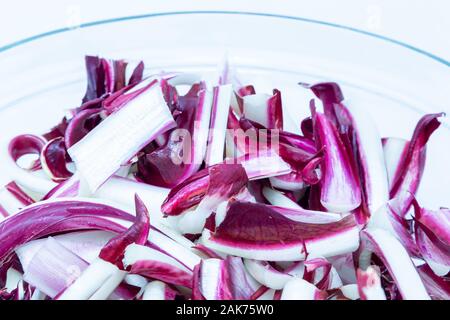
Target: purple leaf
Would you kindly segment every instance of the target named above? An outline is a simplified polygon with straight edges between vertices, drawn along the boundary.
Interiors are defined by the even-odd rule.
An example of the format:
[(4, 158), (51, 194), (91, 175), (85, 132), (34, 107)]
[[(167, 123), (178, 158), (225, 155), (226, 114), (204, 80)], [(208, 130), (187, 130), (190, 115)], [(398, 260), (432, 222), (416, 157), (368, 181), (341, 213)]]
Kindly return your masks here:
[(41, 152), (40, 158), (42, 167), (44, 170), (50, 177), (53, 181), (57, 182), (66, 180), (72, 176), (72, 172), (68, 171), (66, 164), (71, 160), (67, 152), (65, 142), (63, 137), (59, 137), (49, 141), (44, 147)]
[(314, 129), (317, 149), (323, 149), (323, 160), (321, 167), (322, 178), (320, 183), (321, 187), (321, 195), (320, 200), (323, 206), (331, 211), (340, 212), (349, 212), (358, 207), (361, 203), (361, 194), (359, 181), (354, 171), (344, 145), (338, 133), (336, 128), (329, 119), (319, 112), (315, 112), (313, 116), (314, 122)]
[(308, 252), (325, 256), (331, 256), (356, 250), (359, 242), (358, 229), (352, 216), (348, 216), (336, 222), (322, 224), (304, 223), (294, 221), (285, 217), (270, 207), (260, 204), (240, 202), (236, 201), (231, 204), (223, 222), (216, 228), (216, 232), (212, 235), (204, 230), (204, 241), (206, 246), (218, 251), (256, 260), (282, 261), (303, 260)]
[(100, 258), (113, 264), (117, 264), (121, 268), (121, 261), (123, 257), (123, 254), (127, 246), (133, 243), (144, 245), (147, 241), (150, 228), (150, 220), (148, 211), (144, 204), (137, 194), (135, 196), (136, 218), (133, 224), (123, 233), (113, 238), (104, 246), (99, 255)]
[(436, 114), (430, 114), (423, 116), (416, 126), (415, 130), (408, 146), (408, 149), (400, 164), (393, 180), (390, 192), (390, 198), (396, 200), (395, 209), (403, 216), (407, 213), (412, 203), (415, 194), (419, 186), (425, 163), (426, 153), (426, 144), (432, 133), (440, 126), (440, 122), (436, 119), (443, 116), (443, 113), (438, 113)]

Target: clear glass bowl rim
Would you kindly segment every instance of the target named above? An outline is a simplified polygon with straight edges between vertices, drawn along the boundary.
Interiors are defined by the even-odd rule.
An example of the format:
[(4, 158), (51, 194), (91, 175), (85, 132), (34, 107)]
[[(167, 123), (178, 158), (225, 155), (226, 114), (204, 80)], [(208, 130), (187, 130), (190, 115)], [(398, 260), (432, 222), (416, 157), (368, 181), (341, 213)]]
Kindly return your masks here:
[(305, 23), (315, 24), (338, 29), (345, 30), (381, 40), (392, 44), (397, 45), (431, 59), (450, 68), (450, 62), (443, 58), (404, 42), (375, 33), (335, 23), (302, 17), (268, 13), (244, 11), (200, 10), (195, 11), (175, 11), (151, 13), (119, 17), (83, 23), (75, 27), (68, 27), (60, 28), (31, 36), (0, 47), (0, 53), (16, 48), (28, 43), (37, 41), (43, 38), (62, 33), (69, 32), (75, 29), (82, 28), (87, 28), (100, 25), (117, 23), (126, 21), (135, 20), (147, 19), (164, 16), (185, 15), (196, 15), (200, 14), (211, 15), (232, 15), (253, 16), (268, 17), (289, 20), (299, 21)]

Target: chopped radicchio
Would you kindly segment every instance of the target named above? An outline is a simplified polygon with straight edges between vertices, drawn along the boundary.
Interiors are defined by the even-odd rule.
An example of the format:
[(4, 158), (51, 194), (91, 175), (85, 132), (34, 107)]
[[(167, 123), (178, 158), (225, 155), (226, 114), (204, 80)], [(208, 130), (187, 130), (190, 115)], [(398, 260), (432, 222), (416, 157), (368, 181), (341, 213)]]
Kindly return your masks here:
[(87, 75), (87, 87), (81, 102), (45, 134), (22, 134), (12, 139), (0, 155), (1, 168), (11, 179), (0, 191), (0, 300), (119, 300), (337, 300), (450, 299), (450, 210), (446, 208), (432, 209), (422, 206), (416, 196), (426, 162), (426, 144), (440, 125), (441, 113), (423, 115), (409, 140), (381, 136), (363, 103), (353, 104), (334, 81), (300, 85), (311, 91), (316, 100), (298, 101), (296, 106), (312, 113), (298, 122), (298, 132), (286, 131), (285, 91), (276, 89), (266, 93), (254, 85), (241, 82), (236, 71), (226, 60), (221, 64), (214, 80), (195, 73), (163, 72), (145, 75), (143, 61), (132, 68), (129, 61), (87, 56), (85, 60)]

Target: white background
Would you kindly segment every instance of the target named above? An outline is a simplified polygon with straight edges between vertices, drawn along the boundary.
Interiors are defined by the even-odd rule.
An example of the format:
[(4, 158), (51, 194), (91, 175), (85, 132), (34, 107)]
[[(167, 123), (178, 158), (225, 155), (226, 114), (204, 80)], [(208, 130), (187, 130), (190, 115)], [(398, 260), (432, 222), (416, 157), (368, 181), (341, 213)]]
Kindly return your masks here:
[(134, 15), (155, 12), (183, 10), (233, 10), (265, 12), (298, 16), (341, 24), (379, 34), (401, 41), (430, 52), (445, 59), (450, 61), (450, 20), (448, 16), (450, 9), (450, 1), (446, 0), (294, 0), (198, 0), (194, 1), (178, 0), (108, 0), (57, 0), (40, 0), (36, 1), (24, 0), (4, 1), (0, 9), (0, 47), (27, 37), (55, 29), (92, 21), (130, 15)]

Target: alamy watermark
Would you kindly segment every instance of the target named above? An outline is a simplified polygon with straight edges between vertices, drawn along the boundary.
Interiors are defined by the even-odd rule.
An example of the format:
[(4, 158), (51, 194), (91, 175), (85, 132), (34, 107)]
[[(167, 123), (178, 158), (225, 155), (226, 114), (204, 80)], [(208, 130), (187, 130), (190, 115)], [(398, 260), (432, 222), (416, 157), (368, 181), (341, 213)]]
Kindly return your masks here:
[[(260, 129), (250, 128), (246, 130), (239, 128), (237, 129), (226, 129), (225, 137), (225, 143), (226, 157), (223, 163), (232, 164), (240, 163), (246, 156), (264, 156), (268, 154), (279, 154), (280, 144), (280, 131), (276, 129)], [(208, 148), (217, 134), (214, 129), (204, 130), (200, 130), (201, 122), (195, 122), (194, 125), (193, 135), (189, 129), (180, 128), (173, 130), (167, 138), (166, 144), (171, 145), (171, 151), (170, 158), (173, 164), (178, 165), (201, 164), (208, 156)]]

